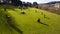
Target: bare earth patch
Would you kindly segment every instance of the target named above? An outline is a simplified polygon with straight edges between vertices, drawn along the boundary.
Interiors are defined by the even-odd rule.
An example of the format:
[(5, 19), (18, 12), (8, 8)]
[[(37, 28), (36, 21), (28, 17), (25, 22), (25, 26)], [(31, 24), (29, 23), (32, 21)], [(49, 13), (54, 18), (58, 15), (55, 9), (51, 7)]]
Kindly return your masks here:
[(49, 12), (55, 13), (60, 15), (60, 11), (51, 11)]

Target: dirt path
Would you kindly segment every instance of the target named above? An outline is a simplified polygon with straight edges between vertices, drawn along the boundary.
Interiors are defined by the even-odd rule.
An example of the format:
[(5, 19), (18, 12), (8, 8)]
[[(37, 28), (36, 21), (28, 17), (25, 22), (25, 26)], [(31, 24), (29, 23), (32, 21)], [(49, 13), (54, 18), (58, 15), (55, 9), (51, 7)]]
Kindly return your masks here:
[(55, 13), (59, 15), (60, 15), (60, 11), (51, 11), (49, 12)]

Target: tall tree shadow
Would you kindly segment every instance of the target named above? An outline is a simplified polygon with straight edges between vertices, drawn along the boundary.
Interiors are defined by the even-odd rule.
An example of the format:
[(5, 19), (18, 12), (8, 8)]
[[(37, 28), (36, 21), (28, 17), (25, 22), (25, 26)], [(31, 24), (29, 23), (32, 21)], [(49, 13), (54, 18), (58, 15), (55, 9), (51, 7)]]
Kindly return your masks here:
[(23, 31), (22, 30), (18, 28), (13, 24), (14, 22), (11, 17), (11, 16), (7, 14), (5, 15), (7, 20), (7, 24), (19, 33), (22, 34), (23, 34)]

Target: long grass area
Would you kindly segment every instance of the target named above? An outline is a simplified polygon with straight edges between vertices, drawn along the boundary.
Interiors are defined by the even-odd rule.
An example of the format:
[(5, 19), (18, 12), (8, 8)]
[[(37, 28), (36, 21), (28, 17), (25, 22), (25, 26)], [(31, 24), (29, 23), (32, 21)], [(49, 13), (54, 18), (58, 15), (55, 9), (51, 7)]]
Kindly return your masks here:
[[(21, 10), (21, 9), (15, 8), (13, 11), (12, 9), (7, 9), (7, 13), (12, 17), (12, 20), (14, 20), (13, 25), (14, 25), (19, 28), (19, 29), (22, 30), (23, 34), (60, 34), (60, 15), (58, 15), (47, 11), (41, 10), (40, 9), (35, 9), (35, 8), (29, 8), (25, 10)], [(1, 22), (0, 23), (2, 23), (0, 24), (0, 33), (2, 33), (2, 34), (19, 34), (17, 31), (14, 30), (15, 30), (6, 24), (8, 22), (3, 22), (6, 21), (5, 18), (3, 16), (1, 16), (4, 19), (4, 21), (3, 20), (0, 20)], [(41, 24), (36, 21), (38, 20), (39, 17), (42, 23), (44, 23), (47, 24), (48, 26)], [(25, 14), (21, 14), (21, 12), (25, 12)], [(42, 12), (44, 12), (42, 13)], [(45, 17), (44, 16), (45, 15)], [(45, 17), (47, 17), (45, 18)], [(0, 14), (1, 15), (1, 14)]]

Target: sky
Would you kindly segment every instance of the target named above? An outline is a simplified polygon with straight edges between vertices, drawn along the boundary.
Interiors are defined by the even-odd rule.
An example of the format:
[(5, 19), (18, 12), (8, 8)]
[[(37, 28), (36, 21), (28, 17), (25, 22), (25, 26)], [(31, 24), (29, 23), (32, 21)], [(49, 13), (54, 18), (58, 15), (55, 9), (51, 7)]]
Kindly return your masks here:
[(34, 3), (32, 2), (36, 2), (40, 4), (41, 3), (45, 3), (53, 1), (60, 1), (60, 0), (20, 0), (22, 1)]

